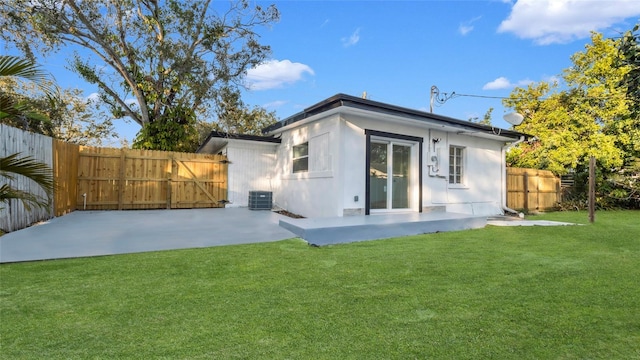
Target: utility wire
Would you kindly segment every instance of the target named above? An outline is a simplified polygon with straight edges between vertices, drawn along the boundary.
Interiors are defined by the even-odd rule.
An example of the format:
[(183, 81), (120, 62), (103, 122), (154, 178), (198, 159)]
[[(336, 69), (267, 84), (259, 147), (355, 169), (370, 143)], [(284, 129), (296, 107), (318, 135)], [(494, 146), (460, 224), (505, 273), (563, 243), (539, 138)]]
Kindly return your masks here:
[[(533, 100), (531, 97), (521, 97), (513, 98), (506, 96), (489, 96), (485, 95), (465, 94), (461, 94), (454, 92), (450, 94), (444, 93), (446, 101), (452, 98), (461, 97), (483, 98), (490, 99), (499, 99), (526, 100), (530, 99)], [(612, 95), (600, 96), (579, 96), (585, 99), (607, 99), (622, 98), (626, 97), (623, 94), (617, 95), (610, 94)], [(547, 97), (538, 98), (534, 100), (542, 101), (549, 99), (548, 95)], [(442, 101), (436, 101), (440, 104), (445, 103)]]

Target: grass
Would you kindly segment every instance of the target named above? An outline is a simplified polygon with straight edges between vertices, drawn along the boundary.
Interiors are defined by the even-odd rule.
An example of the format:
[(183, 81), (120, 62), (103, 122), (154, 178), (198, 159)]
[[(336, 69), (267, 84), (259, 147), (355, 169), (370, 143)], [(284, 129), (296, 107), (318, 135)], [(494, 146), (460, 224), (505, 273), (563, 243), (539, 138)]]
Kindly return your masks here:
[(472, 359), (640, 359), (640, 213), (631, 211), (598, 212), (595, 224), (588, 224), (586, 213), (553, 213), (535, 218), (586, 223), (583, 227), (489, 227), (478, 230), (435, 234), (315, 248), (297, 239), (271, 243), (40, 262), (0, 265), (0, 359), (64, 358), (271, 359), (409, 359), (441, 358)]

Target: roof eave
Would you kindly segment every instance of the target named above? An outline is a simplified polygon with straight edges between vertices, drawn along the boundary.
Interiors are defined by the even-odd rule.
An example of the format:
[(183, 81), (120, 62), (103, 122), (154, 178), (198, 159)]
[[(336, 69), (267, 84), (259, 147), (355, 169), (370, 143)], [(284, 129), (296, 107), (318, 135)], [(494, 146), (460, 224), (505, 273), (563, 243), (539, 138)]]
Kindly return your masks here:
[(270, 144), (277, 145), (281, 143), (281, 139), (270, 136), (247, 135), (243, 134), (233, 134), (222, 132), (216, 131), (212, 131), (205, 140), (195, 152), (198, 153), (205, 149), (211, 140), (216, 139), (223, 139), (236, 140), (243, 141), (256, 142), (264, 144)]
[(520, 139), (521, 137), (530, 138), (531, 136), (526, 134), (511, 130), (504, 129), (457, 119), (435, 114), (397, 106), (343, 94), (338, 94), (329, 98), (307, 108), (302, 111), (264, 129), (262, 133), (271, 134), (291, 125), (319, 114), (325, 112), (335, 109), (342, 106), (392, 115), (401, 116), (407, 116), (416, 120), (429, 120), (437, 122), (443, 122), (453, 127), (460, 128), (462, 132), (477, 133), (482, 133), (490, 136), (493, 135), (502, 138), (508, 138), (502, 140)]

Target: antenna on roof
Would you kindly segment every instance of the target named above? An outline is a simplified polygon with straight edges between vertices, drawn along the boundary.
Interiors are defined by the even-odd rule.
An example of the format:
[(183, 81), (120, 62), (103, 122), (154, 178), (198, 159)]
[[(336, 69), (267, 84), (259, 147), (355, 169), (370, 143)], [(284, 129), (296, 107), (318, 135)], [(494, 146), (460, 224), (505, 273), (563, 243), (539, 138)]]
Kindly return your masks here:
[(362, 95), (362, 99), (367, 99), (367, 92), (365, 91), (363, 91)]

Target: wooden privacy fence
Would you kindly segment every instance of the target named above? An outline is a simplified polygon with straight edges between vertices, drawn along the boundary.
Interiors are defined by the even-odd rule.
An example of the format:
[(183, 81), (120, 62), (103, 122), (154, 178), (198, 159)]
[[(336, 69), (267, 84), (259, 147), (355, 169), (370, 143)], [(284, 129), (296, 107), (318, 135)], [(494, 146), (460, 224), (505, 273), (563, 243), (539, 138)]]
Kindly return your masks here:
[(529, 211), (543, 211), (556, 209), (561, 200), (561, 186), (560, 179), (551, 172), (546, 170), (542, 170), (521, 168), (507, 168), (507, 206), (513, 209)]
[(216, 155), (140, 150), (87, 147), (80, 147), (77, 176), (77, 208), (90, 210), (131, 209), (150, 209), (203, 208), (224, 207), (227, 196), (227, 158), (223, 155)]
[(54, 182), (56, 185), (54, 192), (54, 216), (62, 216), (73, 211), (77, 208), (77, 173), (79, 157), (79, 145), (68, 143), (59, 140), (53, 139), (53, 168)]
[[(0, 157), (6, 157), (13, 154), (18, 153), (20, 157), (30, 156), (39, 162), (52, 166), (52, 138), (43, 135), (27, 132), (4, 124), (0, 124)], [(18, 230), (37, 222), (49, 219), (53, 216), (52, 210), (33, 206), (29, 209), (25, 207), (21, 201), (13, 200), (6, 202), (0, 202), (0, 229), (8, 232)], [(46, 198), (46, 193), (36, 184), (25, 177), (21, 176), (15, 176), (11, 179), (4, 177), (0, 177), (0, 186), (6, 184), (16, 189), (38, 196)]]
[[(227, 157), (220, 155), (196, 154), (171, 152), (85, 147), (67, 143), (42, 135), (0, 124), (0, 158), (19, 152), (21, 157), (29, 156), (52, 167), (55, 186), (53, 197), (53, 205), (49, 210), (37, 207), (25, 208), (20, 201), (12, 200), (6, 203), (0, 203), (0, 230), (9, 232), (21, 229), (37, 222), (64, 215), (78, 209), (104, 209), (139, 209), (224, 207), (227, 197)], [(40, 196), (46, 196), (45, 192), (33, 182), (22, 176), (17, 176), (12, 179), (0, 177), (0, 186), (7, 184), (17, 189)]]

